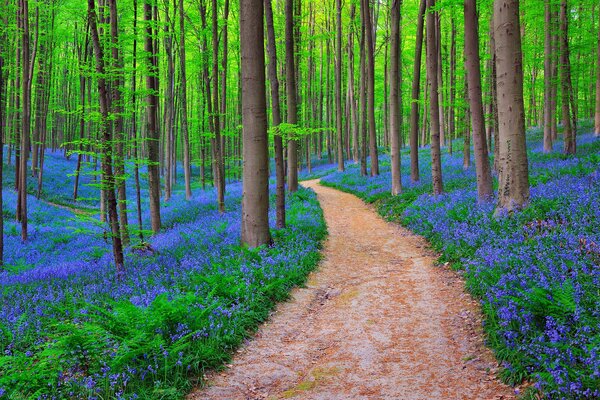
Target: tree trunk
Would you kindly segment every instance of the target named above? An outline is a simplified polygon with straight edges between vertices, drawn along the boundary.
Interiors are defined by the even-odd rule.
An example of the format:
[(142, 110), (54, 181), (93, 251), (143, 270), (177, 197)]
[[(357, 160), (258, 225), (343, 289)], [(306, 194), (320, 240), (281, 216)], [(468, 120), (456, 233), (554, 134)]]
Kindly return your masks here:
[(243, 171), (242, 231), (242, 242), (250, 247), (254, 247), (271, 244), (268, 216), (269, 202), (268, 143), (265, 86), (264, 36), (263, 15), (263, 0), (240, 0), (240, 36), (242, 85), (243, 153), (244, 164)]
[(390, 86), (389, 112), (390, 118), (391, 160), (392, 195), (397, 195), (402, 192), (401, 173), (400, 132), (400, 116), (401, 112), (400, 95), (401, 90), (399, 77), (401, 68), (400, 63), (400, 21), (402, 0), (392, 0), (390, 12), (391, 12), (390, 62), (389, 78)]
[[(285, 33), (286, 57), (286, 81), (287, 103), (287, 123), (293, 125), (297, 124), (297, 90), (295, 61), (294, 42), (294, 29), (295, 21), (293, 9), (293, 0), (285, 0), (285, 16), (286, 20)], [(288, 140), (288, 166), (287, 170), (288, 176), (288, 190), (295, 193), (298, 189), (298, 144), (296, 140)]]
[(465, 29), (465, 68), (467, 72), (468, 89), (474, 146), (477, 181), (478, 201), (487, 201), (493, 194), (492, 183), (492, 179), (488, 156), (482, 96), (481, 81), (481, 71), (479, 51), (479, 43), (478, 22), (476, 6), (476, 0), (464, 0)]
[(100, 104), (100, 112), (102, 117), (100, 123), (103, 185), (107, 196), (109, 222), (111, 229), (111, 236), (113, 253), (117, 274), (121, 275), (124, 271), (123, 249), (117, 209), (117, 200), (115, 192), (116, 183), (113, 172), (112, 139), (110, 129), (109, 114), (110, 106), (108, 89), (104, 78), (105, 74), (104, 60), (105, 60), (98, 33), (95, 8), (95, 0), (88, 0), (88, 18), (92, 40), (96, 61), (96, 71), (99, 75), (98, 79), (98, 89)]
[(519, 11), (519, 0), (494, 0), (494, 29), (497, 81), (497, 99), (499, 127), (499, 143), (498, 178), (499, 184), (497, 213), (521, 208), (529, 201), (529, 187), (527, 154), (526, 150), (523, 93), (523, 74)]
[[(4, 149), (4, 140), (6, 121), (4, 111), (5, 113), (5, 105), (6, 101), (5, 96), (5, 69), (3, 56), (4, 50), (4, 45), (6, 38), (4, 34), (0, 36), (0, 177), (3, 177), (3, 169), (4, 161), (3, 157)], [(0, 270), (3, 270), (4, 250), (4, 224), (3, 211), (0, 215)], [(4, 185), (3, 183), (4, 179), (0, 179), (0, 210), (3, 210), (3, 205), (2, 194)]]
[[(368, 121), (367, 112), (366, 87), (366, 59), (365, 40), (366, 42), (365, 28), (364, 24), (361, 24), (360, 53), (360, 77), (359, 92), (360, 90), (359, 98), (361, 122), (361, 150), (360, 155), (361, 173), (362, 177), (368, 174), (366, 161), (367, 145), (367, 125)], [(361, 9), (362, 11), (362, 4)]]
[(157, 50), (154, 39), (157, 35), (153, 27), (155, 23), (154, 18), (154, 6), (151, 5), (151, 0), (145, 0), (144, 5), (144, 19), (146, 24), (145, 47), (145, 51), (147, 55), (148, 73), (146, 80), (146, 86), (148, 91), (147, 100), (146, 131), (147, 141), (149, 190), (151, 225), (154, 233), (158, 233), (161, 227), (160, 208), (160, 172), (159, 143), (158, 112), (158, 91), (159, 87)]
[(116, 0), (109, 0), (111, 35), (111, 48), (114, 78), (111, 83), (112, 101), (111, 103), (115, 117), (114, 125), (115, 133), (115, 155), (114, 159), (115, 165), (115, 182), (118, 193), (118, 200), (119, 216), (121, 232), (121, 238), (125, 246), (129, 243), (126, 188), (125, 181), (125, 165), (124, 144), (125, 140), (124, 127), (123, 110), (124, 110), (121, 92), (124, 85), (123, 72), (123, 63), (120, 57), (119, 51), (118, 28), (118, 20)]
[(335, 92), (336, 114), (337, 146), (337, 157), (338, 171), (344, 171), (344, 159), (343, 148), (344, 146), (342, 126), (342, 115), (343, 111), (342, 106), (341, 82), (342, 78), (342, 49), (341, 42), (342, 30), (341, 15), (342, 11), (341, 4), (341, 0), (336, 0), (336, 22), (337, 20), (336, 29), (336, 49), (335, 72)]
[(141, 242), (144, 243), (141, 198), (141, 192), (139, 172), (138, 144), (137, 125), (137, 95), (136, 91), (137, 83), (137, 32), (138, 34), (137, 25), (138, 9), (137, 0), (133, 0), (133, 7), (134, 11), (133, 26), (134, 35), (133, 48), (132, 71), (132, 104), (134, 111), (132, 115), (132, 137), (134, 145), (133, 151), (134, 163), (134, 174), (136, 193), (137, 223), (138, 221), (138, 234)]
[(571, 81), (568, 36), (568, 9), (566, 0), (562, 0), (560, 7), (560, 57), (561, 89), (562, 112), (563, 126), (564, 150), (566, 154), (576, 154), (576, 136), (575, 127), (571, 118), (571, 110), (570, 106), (571, 102), (570, 96), (572, 88)]
[(410, 135), (411, 178), (412, 183), (419, 182), (419, 160), (418, 156), (419, 138), (419, 100), (421, 73), (421, 63), (422, 53), (423, 35), (424, 17), (426, 6), (426, 0), (421, 0), (419, 10), (415, 49), (415, 59), (413, 67), (412, 93), (411, 100)]
[(374, 38), (373, 27), (370, 12), (369, 0), (361, 0), (361, 14), (365, 28), (365, 36), (367, 80), (367, 111), (369, 131), (369, 152), (371, 164), (371, 176), (379, 176), (379, 166), (375, 117), (374, 105), (375, 101), (374, 92)]
[[(597, 60), (596, 71), (596, 94), (595, 115), (595, 136), (600, 138), (600, 25), (599, 23), (598, 38)], [(600, 11), (599, 14), (600, 16)]]
[(427, 0), (427, 6), (428, 10), (426, 19), (427, 23), (427, 75), (430, 82), (430, 104), (431, 146), (432, 174), (433, 190), (435, 195), (443, 194), (443, 186), (441, 162), (440, 139), (440, 126), (438, 76), (438, 64), (439, 56), (437, 47), (438, 43), (436, 36), (434, 6), (435, 8), (435, 0)]
[(28, 236), (27, 195), (27, 162), (29, 150), (29, 138), (31, 126), (31, 90), (30, 61), (29, 26), (28, 0), (19, 0), (22, 35), (22, 79), (21, 83), (22, 87), (22, 123), (19, 177), (19, 206), (21, 226), (21, 238), (23, 242), (27, 241)]
[(188, 126), (187, 99), (187, 77), (186, 68), (185, 29), (185, 17), (183, 4), (183, 0), (179, 0), (179, 30), (180, 32), (179, 41), (181, 85), (181, 134), (183, 138), (183, 162), (184, 172), (185, 192), (186, 200), (190, 200), (192, 195), (191, 186), (191, 170)]
[(212, 0), (212, 35), (213, 53), (212, 63), (213, 103), (213, 123), (214, 137), (212, 141), (214, 165), (215, 180), (217, 191), (217, 199), (219, 212), (224, 214), (225, 208), (224, 198), (225, 186), (225, 181), (223, 163), (223, 154), (221, 146), (220, 118), (219, 113), (219, 49), (218, 26), (218, 11), (217, 0)]
[[(279, 81), (277, 75), (277, 61), (276, 42), (273, 19), (271, 0), (264, 0), (268, 42), (267, 47), (269, 58), (268, 70), (271, 92), (271, 105), (273, 117), (273, 127), (278, 127), (282, 122), (280, 106), (279, 87)], [(285, 205), (285, 178), (283, 148), (283, 141), (281, 135), (277, 134), (274, 137), (274, 144), (276, 175), (276, 224), (277, 228), (285, 228), (286, 224)]]
[(550, 27), (552, 26), (551, 0), (545, 0), (545, 27), (546, 25), (544, 48), (545, 55), (544, 62), (544, 120), (543, 143), (543, 148), (544, 152), (551, 152), (553, 148), (552, 125), (552, 121), (554, 118), (554, 111), (552, 108), (552, 82), (554, 77), (552, 75), (552, 48), (552, 31)]

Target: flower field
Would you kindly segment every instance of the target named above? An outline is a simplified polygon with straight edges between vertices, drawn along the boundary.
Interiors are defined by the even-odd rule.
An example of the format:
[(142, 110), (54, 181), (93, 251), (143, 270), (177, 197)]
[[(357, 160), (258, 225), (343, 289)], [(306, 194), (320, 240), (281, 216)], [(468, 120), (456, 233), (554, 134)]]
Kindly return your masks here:
[[(6, 271), (0, 272), (0, 398), (27, 399), (181, 398), (207, 369), (217, 368), (229, 359), (230, 353), (265, 319), (276, 302), (286, 298), (291, 287), (301, 284), (318, 262), (320, 245), (326, 233), (322, 212), (312, 191), (303, 189), (288, 198), (288, 228), (274, 232), (275, 245), (251, 251), (240, 246), (241, 183), (228, 185), (226, 200), (227, 213), (221, 215), (217, 212), (215, 194), (195, 188), (193, 200), (185, 201), (181, 189), (162, 207), (163, 231), (148, 240), (148, 245), (129, 247), (126, 252), (126, 274), (120, 278), (115, 273), (109, 241), (104, 238), (105, 225), (99, 224), (97, 215), (83, 214), (50, 203), (71, 204), (72, 178), (65, 179), (65, 171), (74, 171), (74, 163), (51, 153), (47, 161), (46, 185), (67, 181), (56, 186), (52, 198), (29, 196), (30, 240), (24, 244), (20, 242), (19, 227), (13, 222), (16, 196), (9, 187), (3, 191), (4, 202)], [(95, 186), (81, 186), (86, 209), (97, 203)], [(147, 200), (143, 201), (148, 226)], [(93, 183), (91, 176), (84, 176), (84, 182)]]

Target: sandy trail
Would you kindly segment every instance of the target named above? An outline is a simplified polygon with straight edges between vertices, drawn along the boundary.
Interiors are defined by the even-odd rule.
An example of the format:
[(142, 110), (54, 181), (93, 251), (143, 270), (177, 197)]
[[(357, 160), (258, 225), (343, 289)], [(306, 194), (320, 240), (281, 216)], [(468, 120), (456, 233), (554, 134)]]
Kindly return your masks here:
[(434, 265), (435, 257), (427, 248), (426, 241), (397, 225), (385, 222), (373, 209), (354, 196), (321, 186), (314, 180), (303, 183), (316, 191), (324, 211), (329, 233), (320, 267), (309, 278), (307, 287), (294, 290), (291, 301), (281, 304), (266, 324), (260, 328), (255, 338), (239, 350), (228, 370), (208, 376), (208, 386), (189, 395), (189, 399), (411, 399), (510, 399), (515, 397), (513, 389), (496, 380), (497, 363), (483, 344), (478, 306), (463, 290), (463, 283), (454, 272)]

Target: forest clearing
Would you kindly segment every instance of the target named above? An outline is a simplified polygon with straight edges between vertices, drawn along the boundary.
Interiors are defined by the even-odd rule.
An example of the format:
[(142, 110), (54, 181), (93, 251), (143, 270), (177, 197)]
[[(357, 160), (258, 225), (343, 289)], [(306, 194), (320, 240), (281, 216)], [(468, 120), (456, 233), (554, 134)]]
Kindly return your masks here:
[(0, 399), (600, 399), (600, 4), (595, 0), (344, 0), (0, 0), (0, 317)]

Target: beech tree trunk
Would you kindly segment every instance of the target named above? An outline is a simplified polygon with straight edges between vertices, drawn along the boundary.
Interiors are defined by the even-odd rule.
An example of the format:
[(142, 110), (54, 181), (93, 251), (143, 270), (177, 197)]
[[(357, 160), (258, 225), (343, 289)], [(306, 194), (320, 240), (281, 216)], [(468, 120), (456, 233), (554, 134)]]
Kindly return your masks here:
[(426, 19), (427, 37), (427, 76), (430, 83), (430, 107), (431, 143), (432, 177), (434, 196), (443, 193), (443, 186), (441, 162), (440, 137), (439, 91), (438, 84), (438, 54), (435, 24), (436, 24), (434, 11), (435, 4), (435, 0), (427, 0), (427, 15)]
[(224, 198), (225, 188), (225, 181), (223, 163), (223, 151), (221, 147), (222, 142), (220, 129), (219, 102), (219, 49), (218, 26), (218, 11), (217, 0), (212, 0), (212, 35), (213, 53), (212, 64), (213, 104), (213, 125), (214, 137), (212, 141), (215, 182), (217, 190), (217, 200), (219, 212), (224, 214), (225, 208)]
[[(285, 0), (285, 16), (286, 20), (285, 33), (286, 57), (286, 81), (287, 103), (287, 124), (297, 124), (297, 91), (294, 44), (294, 5), (293, 0)], [(288, 140), (288, 158), (287, 160), (288, 190), (295, 193), (298, 189), (298, 144), (296, 140)], [(330, 143), (328, 143), (328, 150), (329, 152)]]
[(374, 105), (375, 107), (374, 82), (374, 35), (369, 3), (369, 0), (361, 0), (361, 14), (365, 28), (366, 68), (367, 74), (366, 78), (367, 92), (367, 111), (369, 131), (369, 151), (371, 167), (371, 176), (379, 176), (379, 169), (376, 128)]
[(184, 179), (186, 200), (190, 200), (192, 195), (191, 186), (191, 171), (188, 124), (187, 101), (187, 77), (186, 68), (185, 29), (185, 17), (183, 4), (183, 0), (179, 0), (179, 42), (181, 85), (181, 134), (183, 138), (183, 150), (182, 148), (183, 157)]
[(145, 0), (144, 7), (144, 19), (146, 24), (145, 47), (145, 51), (147, 55), (148, 73), (146, 80), (146, 85), (148, 92), (147, 99), (146, 124), (148, 163), (149, 197), (150, 203), (151, 225), (154, 233), (158, 233), (161, 227), (160, 208), (160, 171), (159, 144), (158, 113), (158, 91), (159, 87), (158, 74), (158, 62), (157, 51), (154, 39), (157, 35), (153, 27), (155, 23), (154, 18), (155, 12), (150, 0)]
[[(271, 108), (273, 116), (273, 127), (278, 127), (282, 121), (280, 105), (279, 88), (279, 81), (277, 75), (277, 61), (276, 42), (273, 21), (273, 17), (271, 0), (264, 0), (267, 29), (267, 47), (269, 59), (268, 70), (271, 93)], [(285, 177), (283, 147), (283, 141), (281, 135), (277, 134), (274, 137), (275, 167), (276, 169), (276, 224), (277, 228), (285, 228), (286, 224), (285, 203)]]
[(21, 21), (22, 41), (21, 45), (22, 55), (22, 78), (21, 82), (22, 90), (22, 116), (20, 146), (19, 187), (19, 211), (21, 226), (21, 239), (24, 243), (28, 238), (27, 191), (27, 162), (29, 150), (29, 139), (31, 127), (31, 87), (30, 83), (31, 77), (30, 72), (30, 61), (29, 25), (28, 0), (19, 0), (19, 12)]
[(342, 124), (342, 96), (341, 92), (342, 68), (342, 62), (341, 37), (342, 33), (341, 12), (342, 12), (341, 5), (341, 0), (336, 0), (336, 15), (337, 13), (336, 22), (336, 48), (335, 71), (335, 92), (336, 114), (337, 146), (337, 157), (338, 171), (344, 171), (343, 137)]
[(104, 76), (106, 72), (104, 64), (105, 59), (98, 32), (97, 21), (97, 17), (95, 9), (95, 0), (88, 0), (88, 18), (92, 40), (96, 61), (96, 71), (99, 75), (97, 79), (100, 104), (101, 122), (100, 121), (101, 141), (102, 171), (102, 186), (104, 187), (107, 198), (107, 205), (109, 217), (109, 223), (111, 230), (111, 237), (113, 253), (117, 274), (121, 275), (124, 271), (123, 245), (122, 244), (117, 207), (117, 200), (115, 192), (116, 184), (113, 172), (112, 137), (110, 128), (109, 113), (110, 108), (109, 93)]
[[(367, 112), (366, 87), (367, 74), (366, 69), (365, 30), (364, 24), (361, 24), (360, 53), (360, 71), (359, 98), (360, 108), (361, 130), (361, 142), (360, 163), (361, 175), (365, 177), (368, 173), (366, 160), (367, 146), (367, 125), (368, 121)], [(361, 6), (361, 16), (362, 14), (362, 4)]]
[(477, 181), (478, 201), (485, 201), (493, 195), (491, 169), (489, 164), (483, 107), (481, 83), (481, 69), (479, 51), (479, 45), (478, 20), (476, 6), (476, 0), (465, 0), (464, 5), (465, 27), (465, 68), (467, 73), (470, 113), (472, 125)]
[(571, 118), (572, 112), (570, 105), (571, 103), (571, 93), (572, 89), (571, 84), (568, 35), (568, 9), (566, 0), (562, 0), (560, 7), (560, 61), (561, 83), (561, 94), (562, 110), (563, 128), (564, 150), (566, 154), (576, 154), (576, 128)]
[(544, 63), (544, 120), (543, 143), (543, 148), (544, 152), (551, 152), (553, 148), (552, 125), (552, 121), (555, 117), (553, 112), (555, 111), (552, 107), (552, 82), (554, 78), (552, 74), (553, 70), (552, 65), (553, 50), (552, 41), (552, 32), (551, 27), (552, 25), (551, 0), (545, 0), (545, 24), (546, 28), (545, 33), (544, 50), (545, 54)]
[(268, 162), (269, 157), (268, 146), (266, 107), (265, 78), (263, 8), (263, 0), (240, 0), (240, 35), (242, 86), (243, 157), (244, 162), (243, 171), (242, 232), (242, 242), (250, 247), (255, 247), (271, 243), (268, 218), (269, 200), (268, 185), (269, 181)]
[[(595, 136), (600, 138), (600, 24), (599, 22), (598, 39), (597, 59), (596, 72), (596, 94), (595, 115)], [(600, 16), (600, 11), (599, 14)]]
[(112, 99), (111, 104), (115, 118), (114, 124), (115, 150), (115, 181), (118, 194), (118, 200), (119, 216), (121, 232), (121, 238), (125, 246), (129, 243), (126, 188), (125, 181), (125, 166), (124, 143), (125, 139), (123, 113), (123, 104), (121, 92), (124, 82), (123, 75), (123, 65), (120, 55), (119, 50), (117, 8), (116, 0), (109, 0), (111, 39), (111, 50), (114, 78), (111, 83), (111, 91)]
[(528, 162), (526, 149), (523, 92), (523, 71), (519, 14), (519, 0), (494, 0), (494, 29), (497, 81), (497, 96), (499, 141), (498, 176), (499, 184), (497, 214), (503, 210), (510, 212), (523, 207), (529, 200)]
[(389, 74), (390, 90), (389, 111), (390, 121), (391, 163), (392, 195), (397, 195), (402, 192), (401, 173), (400, 134), (400, 116), (401, 112), (400, 95), (401, 90), (399, 77), (400, 73), (400, 32), (401, 0), (391, 0), (391, 26), (390, 49), (390, 69)]
[(410, 146), (411, 168), (411, 181), (414, 183), (419, 181), (419, 159), (418, 155), (419, 141), (419, 100), (421, 73), (421, 65), (423, 38), (424, 17), (426, 6), (426, 0), (421, 0), (419, 10), (415, 49), (415, 59), (413, 67), (412, 93), (411, 100), (410, 133)]

